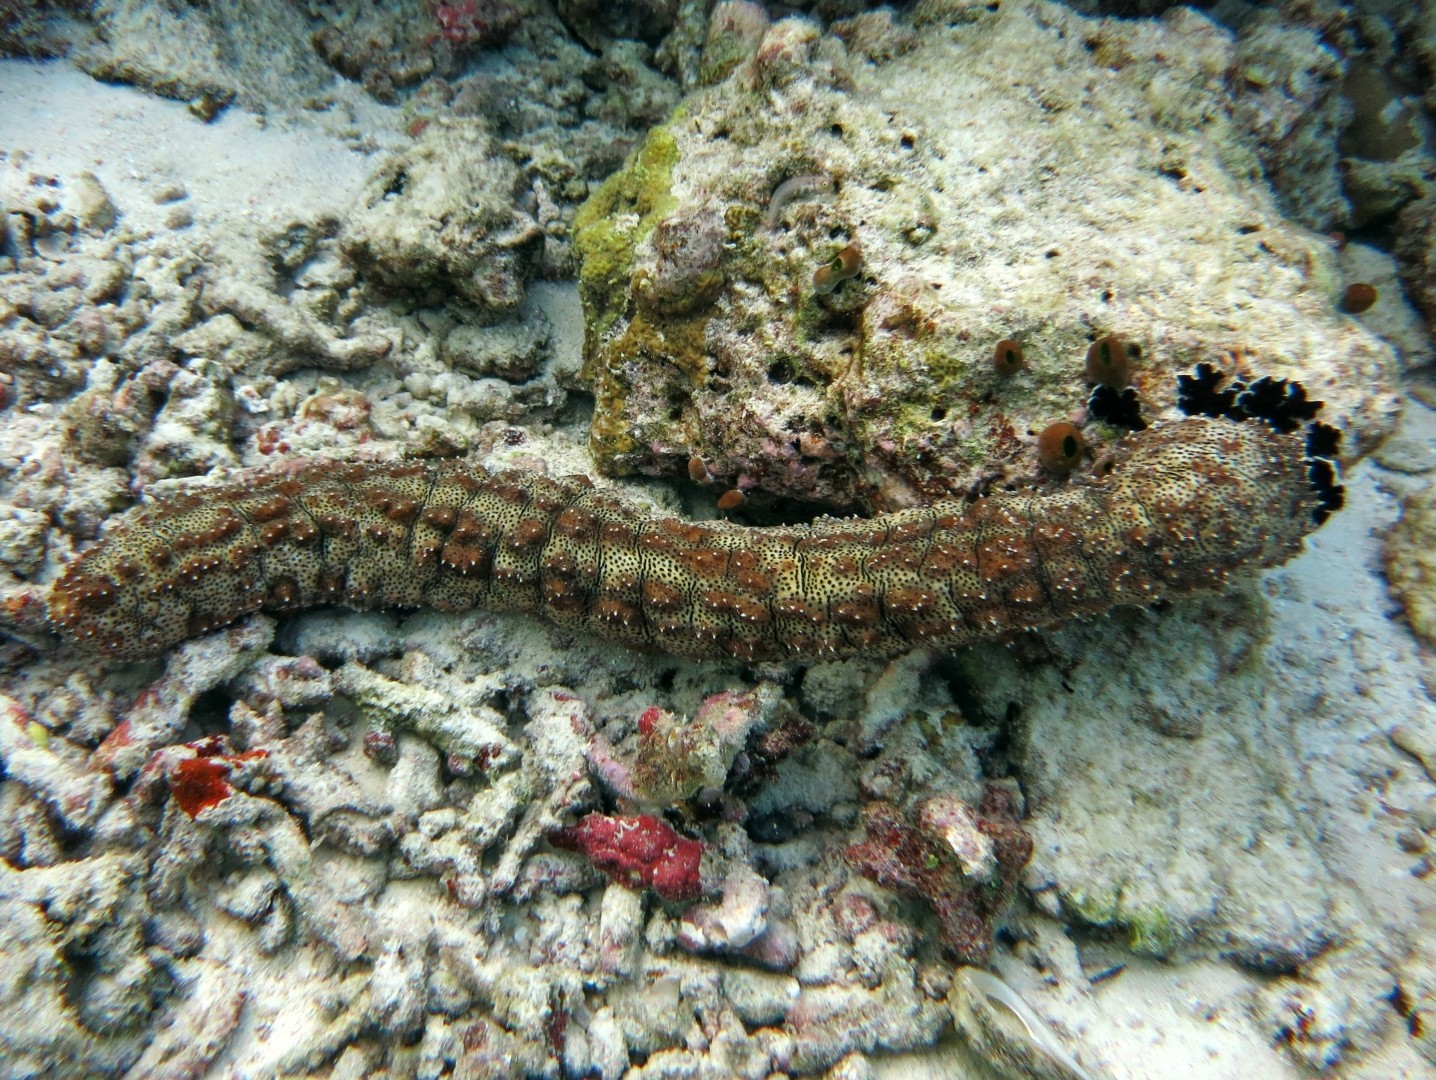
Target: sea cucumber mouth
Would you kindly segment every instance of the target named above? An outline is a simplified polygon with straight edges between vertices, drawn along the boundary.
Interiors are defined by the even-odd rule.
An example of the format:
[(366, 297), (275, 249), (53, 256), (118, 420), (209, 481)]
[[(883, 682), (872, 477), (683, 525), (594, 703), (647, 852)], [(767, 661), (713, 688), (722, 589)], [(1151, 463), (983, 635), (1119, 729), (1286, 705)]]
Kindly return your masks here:
[(1312, 512), (1313, 519), (1318, 526), (1345, 504), (1345, 489), (1338, 481), (1337, 461), (1341, 438), (1340, 430), (1317, 419), (1325, 402), (1310, 399), (1300, 382), (1266, 376), (1249, 383), (1231, 377), (1213, 364), (1199, 363), (1191, 375), (1178, 376), (1178, 406), (1186, 415), (1262, 422), (1282, 433), (1293, 433), (1306, 424), (1305, 454), (1309, 484), (1316, 499)]

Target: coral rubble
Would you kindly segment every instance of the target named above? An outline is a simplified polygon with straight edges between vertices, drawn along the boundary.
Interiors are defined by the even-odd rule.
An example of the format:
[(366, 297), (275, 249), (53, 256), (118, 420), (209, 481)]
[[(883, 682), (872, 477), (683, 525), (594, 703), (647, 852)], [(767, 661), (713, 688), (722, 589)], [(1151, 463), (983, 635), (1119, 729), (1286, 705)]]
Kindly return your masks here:
[(864, 809), (865, 839), (847, 849), (846, 858), (862, 875), (930, 905), (938, 919), (942, 943), (959, 963), (981, 965), (990, 958), (994, 921), (1010, 901), (1018, 878), (1031, 853), (1032, 844), (1019, 825), (1011, 793), (999, 785), (989, 785), (976, 808), (951, 797), (937, 796), (921, 801), (907, 816), (883, 801), (870, 803)]
[(1436, 644), (1436, 499), (1430, 485), (1409, 494), (1404, 502), (1401, 519), (1387, 537), (1385, 552), (1385, 572), (1393, 592), (1402, 604), (1405, 616), (1414, 631), (1429, 644)]

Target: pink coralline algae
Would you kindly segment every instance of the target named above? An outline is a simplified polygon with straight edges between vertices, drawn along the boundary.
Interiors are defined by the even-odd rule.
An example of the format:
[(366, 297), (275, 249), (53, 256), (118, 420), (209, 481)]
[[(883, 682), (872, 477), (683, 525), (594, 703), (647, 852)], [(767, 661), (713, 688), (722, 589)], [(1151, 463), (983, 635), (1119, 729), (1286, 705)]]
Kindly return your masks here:
[(745, 692), (724, 692), (708, 697), (690, 722), (659, 708), (648, 708), (638, 720), (638, 744), (631, 771), (635, 793), (653, 805), (666, 805), (693, 797), (704, 789), (723, 789), (733, 771), (751, 767), (752, 762), (743, 754), (752, 734), (785, 717), (781, 690), (766, 682), (754, 690)]
[(648, 887), (665, 899), (676, 901), (696, 901), (703, 893), (701, 870), (703, 845), (698, 841), (684, 837), (659, 819), (650, 815), (610, 816), (594, 812), (588, 814), (575, 825), (554, 830), (547, 837), (554, 846), (583, 854), (592, 864), (618, 883), (634, 889)]
[[(860, 874), (887, 888), (928, 903), (939, 921), (941, 943), (960, 964), (985, 965), (991, 954), (993, 925), (1011, 899), (1019, 876), (1032, 853), (1032, 839), (1022, 830), (1011, 791), (1000, 785), (988, 785), (976, 810), (946, 796), (923, 800), (907, 814), (890, 803), (878, 801), (864, 807), (865, 840), (846, 849), (845, 858)], [(971, 828), (961, 828), (963, 818)], [(953, 812), (959, 806), (967, 813)]]
[(435, 17), (440, 27), (440, 37), (454, 46), (466, 47), (499, 42), (508, 37), (517, 27), (520, 21), (519, 11), (512, 5), (501, 0), (458, 0), (450, 3), (440, 2), (435, 4)]

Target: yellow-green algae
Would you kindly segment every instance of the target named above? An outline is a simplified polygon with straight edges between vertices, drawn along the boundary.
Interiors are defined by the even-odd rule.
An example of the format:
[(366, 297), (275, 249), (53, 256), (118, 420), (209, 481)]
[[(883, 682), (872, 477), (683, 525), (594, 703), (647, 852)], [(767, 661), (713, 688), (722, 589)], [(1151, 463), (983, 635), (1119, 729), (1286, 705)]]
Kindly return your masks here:
[(1092, 926), (1121, 928), (1127, 930), (1128, 946), (1134, 954), (1166, 959), (1190, 933), (1159, 906), (1128, 907), (1124, 904), (1120, 890), (1105, 890), (1090, 895), (1079, 892), (1064, 893), (1062, 899), (1065, 908), (1082, 921)]
[[(677, 142), (667, 124), (652, 129), (621, 170), (606, 179), (574, 214), (575, 248), (581, 260), (579, 288), (586, 315), (582, 378), (594, 388), (595, 408), (589, 441), (596, 460), (609, 469), (617, 467), (619, 456), (631, 450), (635, 445), (625, 413), (622, 371), (597, 372), (598, 344), (624, 313), (633, 271), (635, 248), (678, 203), (670, 191), (679, 154)], [(620, 348), (610, 355), (613, 362), (627, 354)], [(684, 113), (680, 107), (669, 123), (677, 122)]]
[(574, 244), (581, 261), (578, 287), (587, 312), (592, 315), (586, 331), (585, 364), (592, 363), (593, 351), (590, 345), (613, 325), (623, 310), (634, 264), (634, 249), (678, 203), (670, 191), (679, 155), (678, 143), (669, 127), (680, 120), (684, 110), (678, 109), (668, 124), (653, 128), (621, 169), (606, 179), (576, 211), (574, 221)]

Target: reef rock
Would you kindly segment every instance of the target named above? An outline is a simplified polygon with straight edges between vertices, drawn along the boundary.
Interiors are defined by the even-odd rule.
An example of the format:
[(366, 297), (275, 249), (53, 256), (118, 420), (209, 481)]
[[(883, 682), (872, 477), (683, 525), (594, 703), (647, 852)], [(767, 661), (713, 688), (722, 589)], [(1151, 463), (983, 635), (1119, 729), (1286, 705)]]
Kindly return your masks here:
[(1385, 550), (1386, 575), (1392, 591), (1401, 602), (1407, 620), (1415, 633), (1428, 644), (1436, 644), (1436, 490), (1427, 484), (1404, 499), (1402, 518), (1388, 535)]
[[(1050, 3), (918, 6), (917, 34), (890, 21), (837, 22), (830, 37), (800, 18), (779, 20), (721, 82), (695, 91), (592, 196), (574, 220), (588, 327), (584, 366), (596, 396), (591, 449), (603, 469), (616, 473), (690, 474), (722, 486), (842, 506), (883, 509), (998, 483), (1039, 479), (1034, 435), (1056, 419), (1079, 423), (1095, 457), (1116, 431), (1090, 408), (1082, 361), (1091, 342), (1113, 333), (1125, 343), (1144, 420), (1173, 415), (1175, 374), (1205, 359), (1242, 373), (1299, 379), (1348, 433), (1347, 451), (1365, 451), (1390, 427), (1394, 352), (1335, 305), (1341, 281), (1333, 244), (1283, 218), (1225, 80), (1237, 56), (1233, 35), (1198, 13), (1180, 9), (1160, 22), (1084, 18)], [(1027, 357), (1021, 371), (999, 374), (993, 349), (1011, 338)]]
[(375, 172), (341, 237), (341, 249), (353, 264), (388, 290), (426, 297), (452, 290), (475, 307), (483, 321), (495, 321), (519, 305), (542, 243), (542, 231), (534, 219), (514, 204), (519, 175), (511, 160), (496, 151), (484, 122), (470, 118), (430, 122), (410, 148), (393, 156)]

